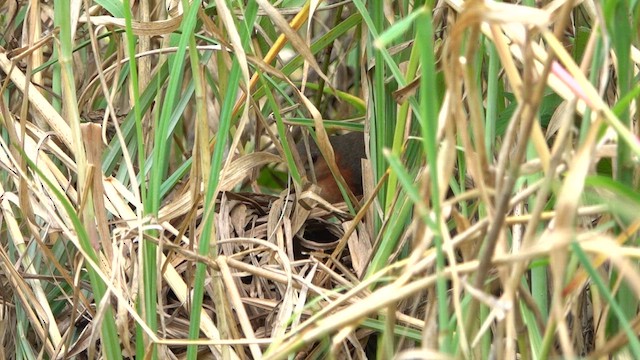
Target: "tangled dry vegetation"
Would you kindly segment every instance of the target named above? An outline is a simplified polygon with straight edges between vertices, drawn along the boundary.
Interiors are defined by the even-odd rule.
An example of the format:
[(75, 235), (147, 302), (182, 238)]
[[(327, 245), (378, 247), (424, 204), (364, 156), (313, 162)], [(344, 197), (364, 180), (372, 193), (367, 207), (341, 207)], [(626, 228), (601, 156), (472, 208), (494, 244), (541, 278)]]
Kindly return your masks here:
[[(120, 2), (63, 0), (51, 2), (5, 1), (2, 12), (0, 179), (1, 219), (0, 276), (2, 303), (0, 358), (223, 358), (227, 359), (470, 358), (528, 359), (623, 354), (640, 357), (638, 305), (640, 282), (637, 259), (639, 143), (637, 139), (638, 2), (547, 1), (514, 5), (475, 0), (403, 1), (301, 1)], [(364, 196), (338, 204), (328, 204), (305, 176), (294, 149), (301, 137), (315, 138), (325, 157), (332, 157), (327, 135), (345, 132), (365, 132), (368, 158), (363, 163)]]

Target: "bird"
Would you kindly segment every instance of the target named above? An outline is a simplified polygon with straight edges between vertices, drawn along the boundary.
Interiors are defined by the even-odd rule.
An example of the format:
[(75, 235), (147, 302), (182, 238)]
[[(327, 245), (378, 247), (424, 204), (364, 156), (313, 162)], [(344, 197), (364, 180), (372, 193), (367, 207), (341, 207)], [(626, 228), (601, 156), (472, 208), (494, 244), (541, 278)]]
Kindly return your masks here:
[[(353, 194), (357, 197), (363, 194), (361, 160), (366, 158), (365, 150), (364, 133), (352, 132), (342, 135), (330, 136), (329, 139), (334, 151), (336, 162), (342, 175)], [(337, 183), (318, 147), (314, 141), (309, 141), (309, 148), (317, 185), (320, 189), (320, 196), (329, 203), (338, 203), (344, 200)], [(303, 160), (308, 178), (312, 179), (310, 168), (307, 164), (306, 148), (304, 142), (300, 141), (297, 145), (298, 152)]]

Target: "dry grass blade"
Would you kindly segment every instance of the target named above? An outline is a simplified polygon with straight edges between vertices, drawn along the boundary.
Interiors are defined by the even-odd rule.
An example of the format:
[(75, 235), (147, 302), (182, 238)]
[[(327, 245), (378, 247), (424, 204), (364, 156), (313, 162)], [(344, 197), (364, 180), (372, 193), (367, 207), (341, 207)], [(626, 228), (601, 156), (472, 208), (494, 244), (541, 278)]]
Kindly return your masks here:
[[(182, 16), (178, 16), (167, 20), (163, 20), (146, 22), (132, 21), (132, 28), (135, 35), (142, 36), (154, 36), (170, 34), (178, 29), (182, 20)], [(94, 26), (116, 26), (120, 28), (125, 28), (125, 19), (108, 16), (91, 16), (89, 19)], [(87, 20), (85, 16), (81, 16), (79, 20), (81, 22), (86, 22)]]
[[(30, 86), (26, 95), (30, 99), (29, 103), (37, 113), (38, 118), (44, 120), (53, 129), (60, 140), (68, 146), (70, 145), (71, 133), (68, 125), (59, 114), (35, 87)], [(10, 80), (19, 89), (24, 92), (26, 88), (27, 81), (24, 75), (7, 57), (5, 51), (0, 51), (0, 67), (4, 73), (9, 75), (6, 81)], [(9, 82), (5, 82), (4, 87)]]
[(317, 73), (324, 80), (328, 83), (332, 83), (324, 73), (310, 50), (308, 45), (300, 35), (292, 29), (276, 8), (271, 5), (267, 0), (256, 0), (260, 6), (287, 39), (290, 44), (294, 47)]

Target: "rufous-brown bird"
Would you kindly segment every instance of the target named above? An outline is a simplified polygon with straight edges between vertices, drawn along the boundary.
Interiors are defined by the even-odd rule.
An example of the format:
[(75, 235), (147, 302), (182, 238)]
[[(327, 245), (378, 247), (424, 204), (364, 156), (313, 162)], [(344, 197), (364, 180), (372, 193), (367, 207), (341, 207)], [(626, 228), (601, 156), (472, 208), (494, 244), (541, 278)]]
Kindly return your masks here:
[[(330, 137), (329, 138), (335, 154), (335, 159), (341, 173), (349, 187), (355, 196), (363, 195), (361, 159), (366, 158), (365, 150), (364, 133), (354, 132)], [(343, 201), (343, 197), (336, 181), (318, 147), (313, 140), (309, 140), (309, 148), (317, 184), (321, 190), (320, 195), (327, 201), (331, 203), (335, 203)], [(307, 162), (307, 157), (304, 143), (300, 142), (296, 147), (305, 165)], [(308, 178), (312, 178), (309, 169), (307, 173)]]

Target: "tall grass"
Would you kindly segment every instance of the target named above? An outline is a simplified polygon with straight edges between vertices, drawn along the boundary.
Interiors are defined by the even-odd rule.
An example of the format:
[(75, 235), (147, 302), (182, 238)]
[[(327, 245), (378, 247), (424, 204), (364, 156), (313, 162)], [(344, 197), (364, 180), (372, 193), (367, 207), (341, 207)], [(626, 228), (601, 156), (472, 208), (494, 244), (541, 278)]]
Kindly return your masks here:
[[(429, 1), (217, 1), (173, 4), (53, 1), (3, 4), (0, 67), (2, 71), (0, 162), (2, 291), (4, 332), (0, 332), (2, 358), (268, 358), (457, 358), (640, 357), (638, 299), (640, 295), (637, 242), (639, 222), (637, 99), (639, 2), (557, 1), (538, 9), (533, 1), (518, 4), (453, 0)], [(347, 187), (330, 146), (329, 136), (346, 131), (365, 132), (367, 158), (363, 163), (364, 195), (358, 200)], [(328, 204), (306, 173), (297, 145), (316, 141), (341, 187), (345, 204)]]

